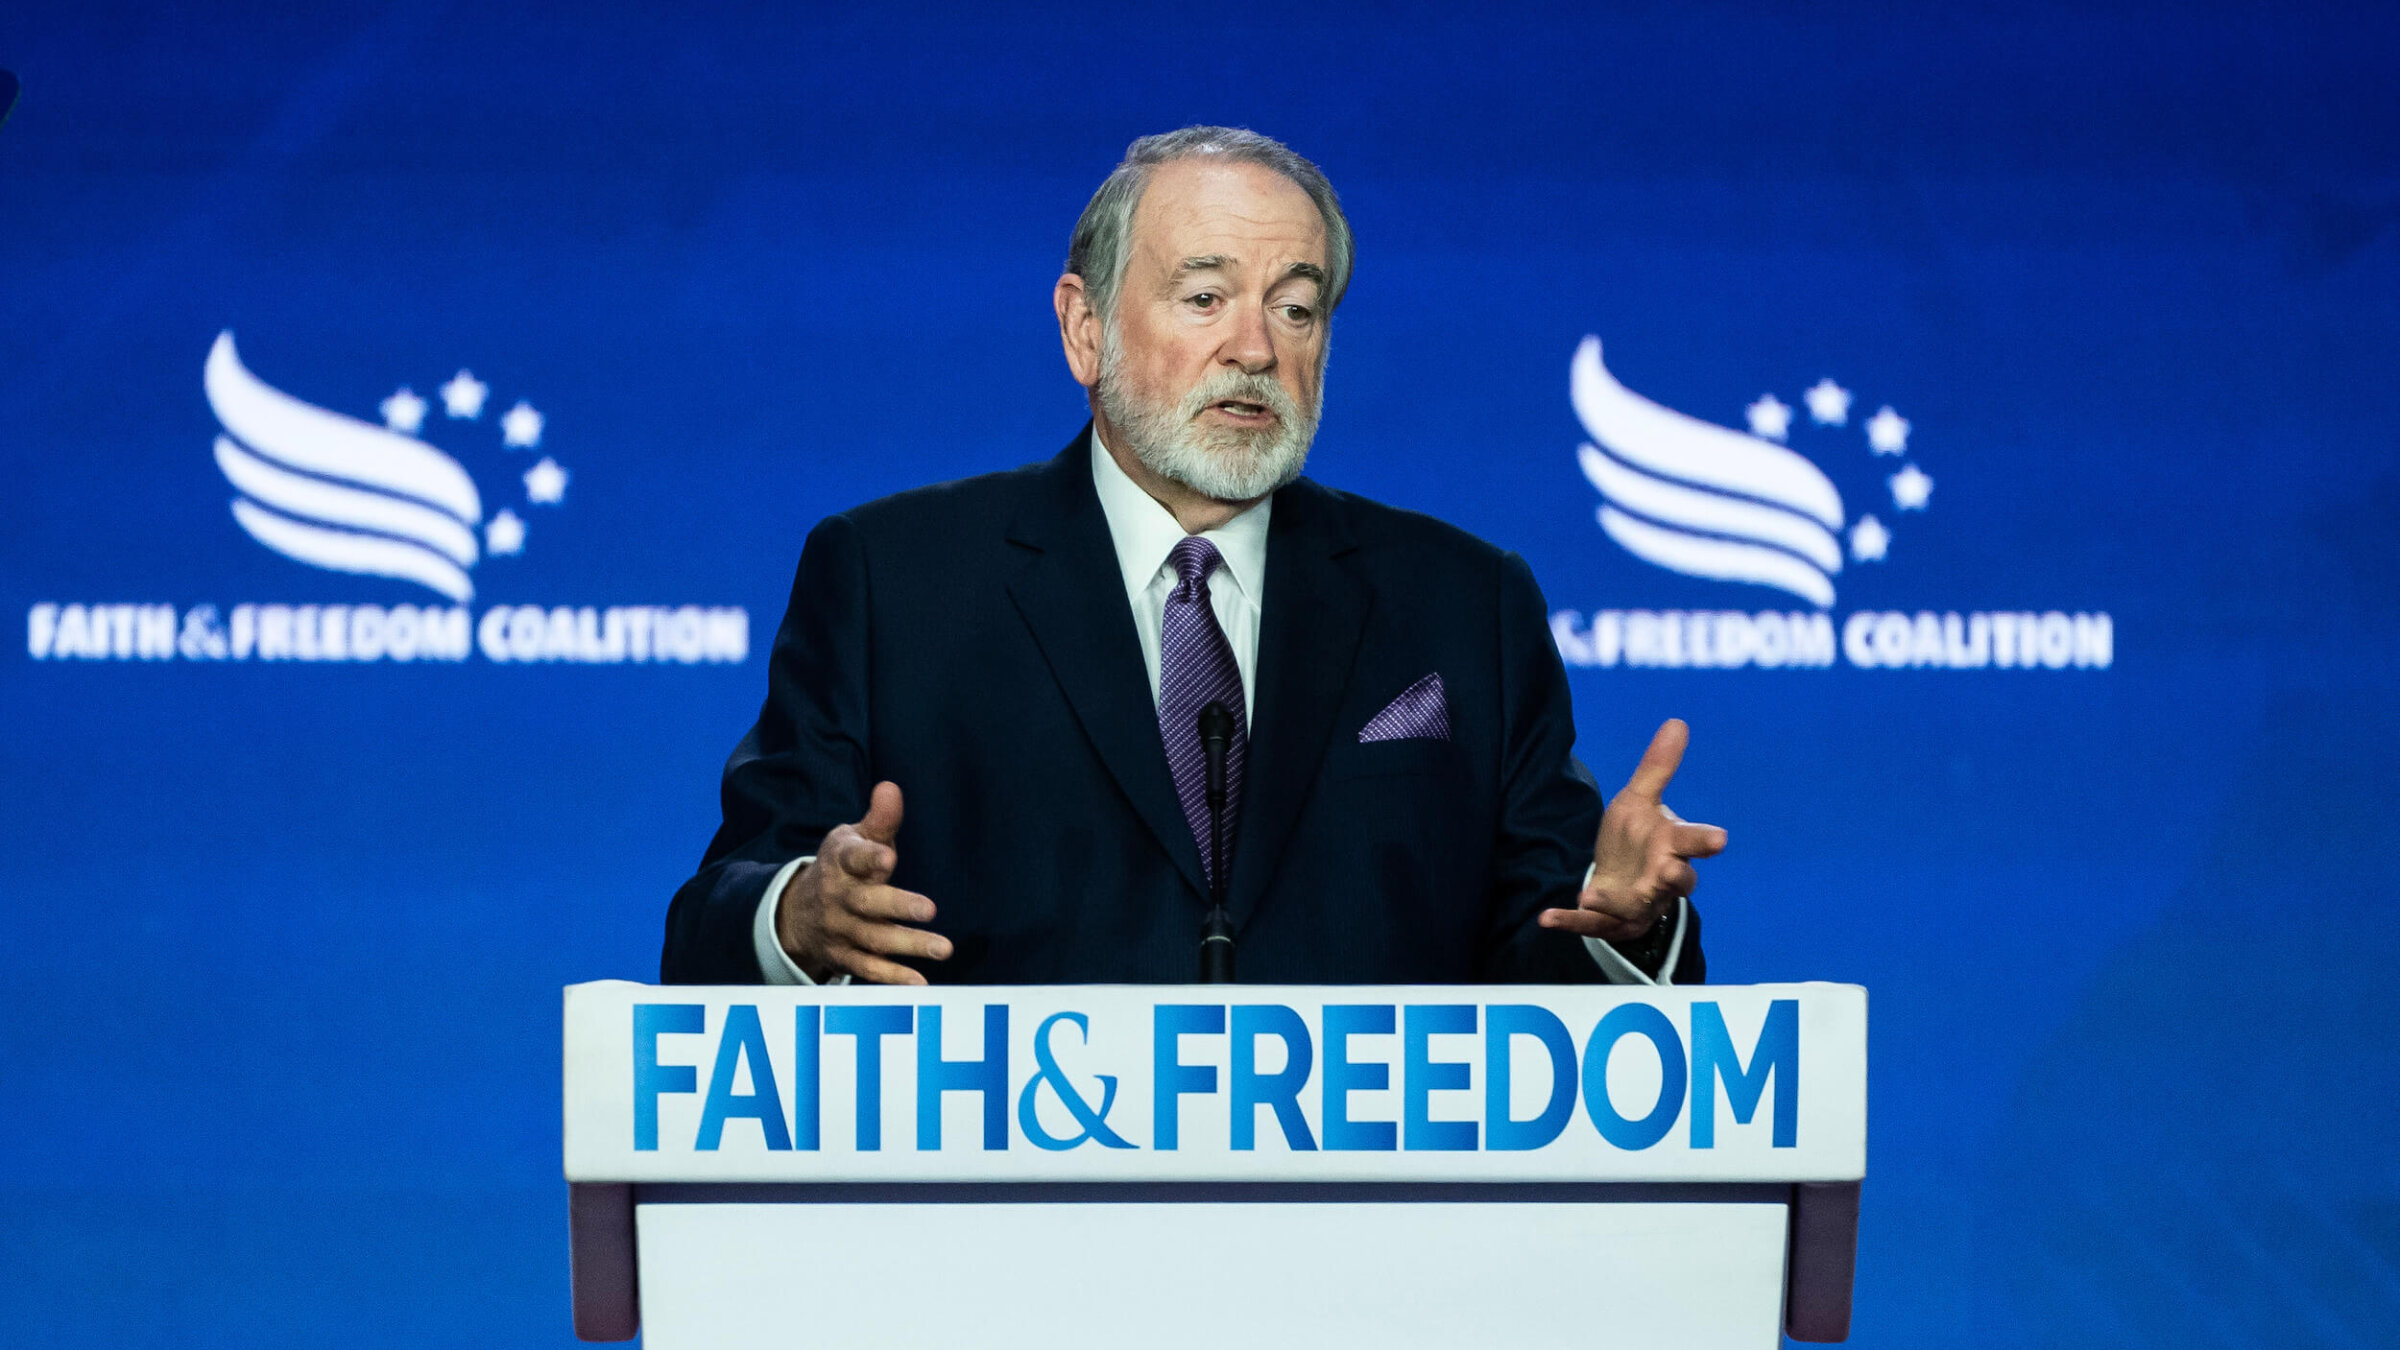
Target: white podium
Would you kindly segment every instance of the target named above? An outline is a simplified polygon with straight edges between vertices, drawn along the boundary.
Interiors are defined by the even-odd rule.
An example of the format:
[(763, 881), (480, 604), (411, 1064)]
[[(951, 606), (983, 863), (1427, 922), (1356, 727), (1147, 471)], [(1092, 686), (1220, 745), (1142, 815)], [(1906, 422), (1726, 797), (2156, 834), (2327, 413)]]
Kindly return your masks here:
[(566, 990), (564, 1130), (577, 1334), (590, 1341), (644, 1334), (654, 1350), (766, 1347), (1413, 1347), (1766, 1347), (1847, 1337), (1865, 1135), (1865, 991), (1853, 986), (1573, 987), (1074, 986), (924, 989), (669, 988), (605, 981)]

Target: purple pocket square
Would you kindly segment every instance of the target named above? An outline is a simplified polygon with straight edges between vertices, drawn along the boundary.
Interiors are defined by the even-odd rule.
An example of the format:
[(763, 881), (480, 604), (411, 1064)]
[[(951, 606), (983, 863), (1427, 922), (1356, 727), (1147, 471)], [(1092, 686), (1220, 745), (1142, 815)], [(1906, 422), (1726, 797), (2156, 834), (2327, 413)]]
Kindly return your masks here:
[(1365, 724), (1358, 737), (1360, 743), (1413, 739), (1450, 740), (1450, 728), (1446, 697), (1441, 677), (1438, 672), (1426, 676), (1413, 684)]

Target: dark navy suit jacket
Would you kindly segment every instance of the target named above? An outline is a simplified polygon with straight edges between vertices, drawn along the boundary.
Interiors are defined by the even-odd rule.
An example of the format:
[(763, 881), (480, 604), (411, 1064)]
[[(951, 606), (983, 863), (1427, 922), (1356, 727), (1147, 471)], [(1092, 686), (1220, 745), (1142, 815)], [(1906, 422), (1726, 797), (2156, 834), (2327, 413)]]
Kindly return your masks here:
[[(1190, 982), (1207, 901), (1198, 847), (1177, 802), (1115, 550), (1091, 476), (1089, 430), (1049, 463), (899, 494), (826, 519), (809, 534), (770, 661), (768, 698), (722, 776), (723, 825), (669, 912), (661, 978), (672, 983), (752, 983), (762, 978), (751, 937), (760, 896), (780, 866), (863, 814), (872, 784), (890, 778), (906, 795), (893, 884), (931, 896), (954, 957), (920, 967), (935, 983)], [(1569, 693), (1538, 589), (1522, 560), (1443, 523), (1300, 480), (1276, 494), (1270, 525), (1248, 766), (1228, 885), (1243, 983), (1589, 982), (1602, 977), (1580, 939), (1535, 926), (1539, 909), (1574, 905), (1603, 805), (1572, 759)], [(1447, 694), (1451, 738), (1359, 742), (1359, 730), (1404, 689), (1438, 671)], [(1690, 983), (1703, 975), (1695, 913), (1675, 978)]]

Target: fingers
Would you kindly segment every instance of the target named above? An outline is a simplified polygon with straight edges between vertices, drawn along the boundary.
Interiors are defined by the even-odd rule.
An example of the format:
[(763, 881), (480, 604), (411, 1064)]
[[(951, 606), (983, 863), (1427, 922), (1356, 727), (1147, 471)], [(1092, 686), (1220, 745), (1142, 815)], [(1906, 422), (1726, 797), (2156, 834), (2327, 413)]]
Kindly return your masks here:
[(894, 846), (902, 817), (902, 795), (898, 785), (885, 780), (874, 785), (867, 815), (855, 824), (836, 827), (820, 846), (819, 857), (830, 857), (840, 870), (860, 880), (879, 883), (889, 879), (898, 858)]
[(832, 888), (825, 925), (830, 957), (857, 979), (880, 984), (925, 985), (923, 974), (890, 958), (944, 961), (953, 951), (948, 939), (904, 924), (930, 922), (936, 909), (927, 897), (885, 885), (897, 865), (896, 842), (903, 815), (903, 795), (897, 784), (883, 780), (873, 786), (866, 815), (854, 825), (840, 828), (827, 838), (828, 845), (838, 845), (837, 864), (852, 881)]
[(924, 896), (888, 886), (865, 886), (845, 888), (831, 899), (826, 925), (828, 935), (838, 943), (871, 953), (942, 960), (951, 954), (951, 945), (946, 937), (904, 924), (930, 922), (936, 910), (932, 902)]
[(1651, 866), (1632, 885), (1610, 884), (1598, 878), (1578, 893), (1575, 910), (1549, 911), (1563, 916), (1559, 922), (1544, 921), (1544, 926), (1566, 928), (1585, 936), (1618, 939), (1633, 938), (1649, 930), (1660, 905), (1667, 900), (1666, 889)]
[(872, 922), (928, 923), (935, 917), (936, 909), (932, 901), (923, 895), (885, 885), (851, 887), (841, 901), (841, 908), (851, 917)]
[(1590, 882), (1578, 896), (1576, 909), (1543, 910), (1536, 920), (1544, 927), (1574, 932), (1587, 937), (1621, 941), (1651, 933), (1658, 917), (1696, 889), (1698, 876), (1690, 860), (1715, 856), (1727, 846), (1727, 832), (1718, 826), (1685, 821), (1663, 804), (1662, 795), (1679, 767), (1689, 741), (1689, 727), (1679, 719), (1668, 719), (1657, 731), (1618, 798), (1608, 803), (1594, 846), (1594, 866)]
[(901, 819), (901, 793), (896, 785), (884, 781), (875, 786), (866, 816), (858, 824), (835, 827), (821, 842), (815, 863), (796, 874), (777, 909), (778, 940), (803, 970), (820, 979), (845, 972), (855, 978), (876, 983), (924, 985), (925, 977), (901, 962), (949, 960), (954, 950), (948, 939), (917, 926), (932, 922), (936, 911), (928, 897), (888, 885), (898, 861), (894, 843)]
[(883, 956), (939, 961), (947, 958), (953, 949), (946, 938), (924, 930), (885, 923), (856, 923), (843, 935), (846, 945), (859, 952)]
[(1669, 826), (1667, 844), (1672, 853), (1679, 858), (1701, 858), (1714, 856), (1723, 851), (1728, 841), (1727, 833), (1722, 827), (1693, 823), (1676, 823)]
[(1650, 932), (1662, 915), (1670, 911), (1679, 897), (1688, 896), (1696, 885), (1696, 873), (1683, 861), (1677, 860), (1650, 879), (1639, 890), (1625, 893), (1605, 893), (1596, 888), (1579, 894), (1577, 909), (1552, 908), (1538, 912), (1536, 920), (1540, 927), (1571, 932), (1580, 936), (1615, 941), (1637, 939)]
[[(924, 951), (907, 949), (929, 938), (946, 953), (949, 945), (932, 935), (888, 925), (879, 925), (870, 933), (868, 944), (846, 943), (836, 944), (829, 953), (834, 965), (860, 981), (879, 984), (925, 985), (929, 982), (920, 971), (889, 958), (898, 956), (937, 960)], [(878, 946), (896, 949), (878, 953)]]
[(884, 780), (876, 784), (871, 793), (869, 809), (865, 817), (853, 827), (860, 836), (883, 845), (895, 844), (902, 817), (902, 793), (897, 784)]
[[(1640, 937), (1650, 932), (1661, 915), (1671, 911), (1679, 898), (1691, 895), (1697, 887), (1698, 872), (1685, 857), (1662, 851), (1650, 857), (1635, 876), (1615, 883), (1600, 875), (1578, 894), (1576, 909), (1548, 909), (1537, 914), (1537, 923), (1544, 928), (1559, 929), (1587, 937), (1621, 941)], [(1713, 831), (1716, 827), (1686, 827)]]
[(868, 839), (854, 826), (840, 826), (828, 835), (820, 848), (820, 858), (829, 858), (838, 870), (850, 878), (869, 883), (881, 883), (889, 878), (897, 864), (897, 853), (891, 846)]
[(1620, 795), (1631, 795), (1654, 803), (1659, 799), (1679, 766), (1689, 739), (1689, 727), (1680, 719), (1672, 718), (1663, 723), (1653, 738)]
[(911, 968), (894, 962), (855, 952), (846, 952), (840, 960), (841, 967), (858, 982), (888, 985), (925, 986), (929, 983), (921, 973)]
[(921, 973), (891, 958), (939, 961), (948, 959), (954, 950), (948, 938), (894, 920), (924, 922), (933, 918), (934, 906), (926, 897), (892, 887), (871, 885), (842, 888), (829, 905), (824, 928), (828, 958), (856, 978), (875, 983), (920, 985), (926, 983)]
[(1647, 889), (1651, 898), (1662, 901), (1666, 898), (1688, 896), (1697, 888), (1697, 873), (1688, 862), (1680, 858), (1675, 858), (1654, 872)]
[(1647, 919), (1630, 919), (1606, 911), (1590, 909), (1554, 909), (1542, 910), (1537, 916), (1537, 924), (1544, 928), (1569, 932), (1581, 937), (1619, 941), (1633, 939), (1648, 931), (1651, 921)]

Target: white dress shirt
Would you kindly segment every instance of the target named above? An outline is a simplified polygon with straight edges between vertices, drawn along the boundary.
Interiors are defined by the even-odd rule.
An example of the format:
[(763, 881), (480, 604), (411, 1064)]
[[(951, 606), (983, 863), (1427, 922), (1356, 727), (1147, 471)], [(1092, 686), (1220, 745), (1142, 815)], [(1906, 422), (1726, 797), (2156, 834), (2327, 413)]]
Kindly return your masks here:
[[(1092, 470), (1097, 493), (1116, 550), (1155, 705), (1160, 690), (1163, 607), (1178, 579), (1168, 557), (1186, 533), (1172, 514), (1130, 478), (1103, 445), (1096, 427), (1092, 437)], [(1269, 526), (1273, 501), (1272, 495), (1200, 536), (1214, 545), (1223, 561), (1208, 577), (1212, 607), (1231, 648), (1244, 688), (1246, 726), (1254, 721), (1257, 653)], [(767, 984), (814, 983), (782, 949), (775, 930), (775, 904), (793, 875), (814, 858), (794, 858), (774, 875), (761, 898), (754, 923), (754, 945)], [(1681, 950), (1684, 912), (1677, 904), (1674, 932), (1661, 974), (1655, 981), (1607, 943), (1585, 938), (1587, 948), (1612, 983), (1666, 984)], [(848, 983), (846, 974), (832, 983)]]

